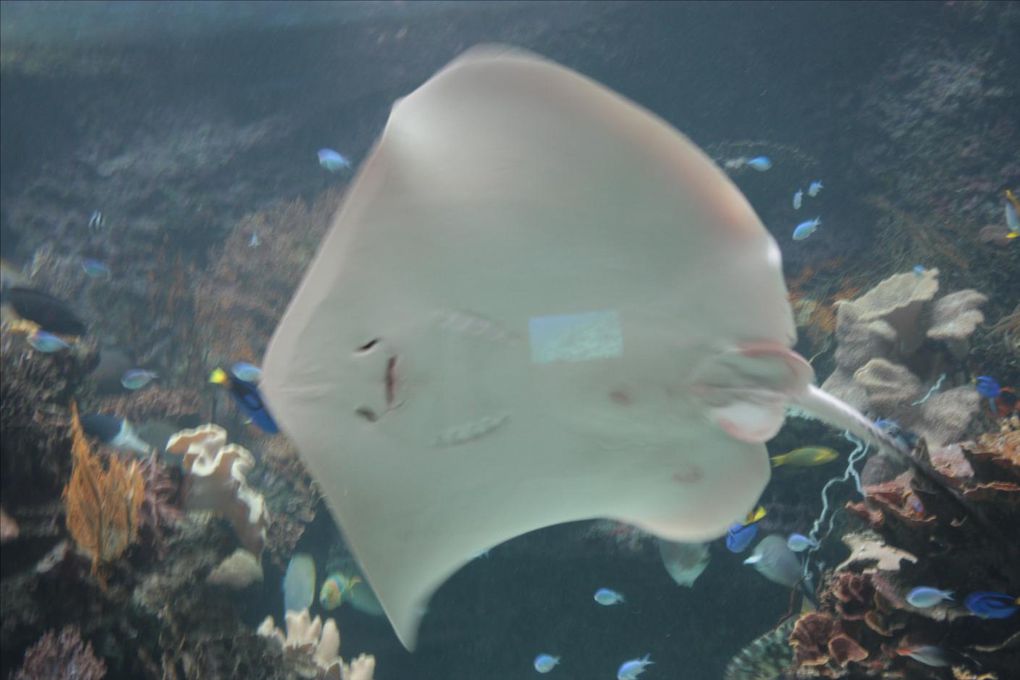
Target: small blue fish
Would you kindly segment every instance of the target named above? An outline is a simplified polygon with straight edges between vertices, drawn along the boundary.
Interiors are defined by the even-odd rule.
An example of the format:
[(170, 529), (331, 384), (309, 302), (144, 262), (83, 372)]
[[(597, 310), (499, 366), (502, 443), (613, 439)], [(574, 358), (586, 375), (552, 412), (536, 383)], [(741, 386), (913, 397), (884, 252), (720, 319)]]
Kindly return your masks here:
[(158, 373), (143, 369), (131, 369), (122, 374), (121, 383), (123, 387), (129, 390), (137, 390), (145, 386), (158, 377)]
[(111, 271), (106, 264), (98, 260), (87, 258), (83, 258), (81, 264), (83, 271), (89, 276), (95, 278), (107, 278), (111, 276)]
[(995, 379), (989, 376), (980, 376), (976, 378), (976, 387), (979, 395), (985, 398), (993, 399), (999, 395), (1001, 391), (1001, 387)]
[(729, 551), (739, 554), (743, 552), (748, 548), (755, 538), (758, 532), (758, 527), (757, 523), (748, 524), (734, 523), (729, 528), (726, 538), (726, 546)]
[(48, 332), (40, 330), (37, 330), (28, 337), (28, 343), (36, 350), (43, 353), (53, 353), (69, 349), (70, 345), (59, 337)]
[(318, 158), (320, 166), (329, 171), (334, 173), (351, 167), (350, 161), (337, 151), (326, 148), (318, 150)]
[(771, 160), (765, 156), (760, 156), (746, 160), (745, 164), (760, 172), (768, 171), (772, 166)]
[(913, 271), (917, 276), (921, 276), (925, 273), (926, 269), (923, 265), (918, 264), (913, 267)]
[(980, 376), (976, 378), (976, 388), (980, 396), (987, 399), (992, 415), (997, 414), (996, 399), (1002, 391), (1000, 384), (993, 378), (989, 376)]
[(809, 185), (808, 194), (811, 197), (816, 197), (824, 187), (820, 180), (815, 180)]
[(535, 659), (533, 664), (536, 671), (543, 674), (550, 672), (554, 667), (558, 665), (560, 661), (560, 657), (552, 656), (548, 654), (539, 654)]
[(803, 191), (799, 188), (793, 196), (792, 204), (794, 209), (798, 210), (802, 207)]
[(791, 533), (787, 540), (787, 545), (791, 551), (799, 553), (818, 546), (818, 542), (798, 533)]
[(646, 654), (645, 656), (638, 659), (634, 659), (626, 661), (619, 667), (617, 674), (617, 680), (634, 680), (643, 673), (646, 667), (653, 664), (650, 658), (650, 654)]
[(1020, 597), (1014, 597), (1005, 593), (985, 591), (968, 594), (964, 602), (968, 610), (977, 616), (986, 619), (1003, 619), (1008, 618), (1020, 611)]
[(250, 238), (248, 245), (250, 248), (254, 248), (258, 247), (261, 243), (257, 233), (253, 232)]
[(613, 590), (606, 588), (599, 588), (594, 595), (594, 600), (599, 604), (605, 606), (610, 606), (620, 604), (625, 602), (623, 595)]
[(260, 368), (247, 362), (236, 362), (231, 367), (231, 373), (238, 379), (251, 383), (256, 383), (260, 382), (262, 373)]
[(802, 222), (794, 229), (792, 236), (793, 240), (797, 241), (806, 239), (813, 234), (821, 223), (820, 217), (816, 217), (815, 219)]
[(919, 608), (929, 608), (937, 605), (945, 601), (953, 601), (953, 592), (925, 586), (919, 586), (911, 590), (906, 597), (907, 602), (914, 607)]

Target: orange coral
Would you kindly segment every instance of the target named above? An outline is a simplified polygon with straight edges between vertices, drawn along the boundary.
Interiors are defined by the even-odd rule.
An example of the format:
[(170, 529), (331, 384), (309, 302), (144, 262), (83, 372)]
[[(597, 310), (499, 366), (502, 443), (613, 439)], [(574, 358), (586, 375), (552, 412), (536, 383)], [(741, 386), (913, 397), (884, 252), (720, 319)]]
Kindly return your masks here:
[(140, 508), (144, 497), (144, 480), (136, 462), (126, 465), (114, 456), (110, 458), (108, 469), (104, 470), (98, 457), (93, 454), (81, 427), (76, 406), (72, 403), (72, 445), (73, 469), (70, 480), (63, 492), (67, 526), (76, 544), (92, 556), (92, 572), (105, 588), (105, 580), (100, 571), (101, 566), (118, 558), (134, 540), (137, 534)]

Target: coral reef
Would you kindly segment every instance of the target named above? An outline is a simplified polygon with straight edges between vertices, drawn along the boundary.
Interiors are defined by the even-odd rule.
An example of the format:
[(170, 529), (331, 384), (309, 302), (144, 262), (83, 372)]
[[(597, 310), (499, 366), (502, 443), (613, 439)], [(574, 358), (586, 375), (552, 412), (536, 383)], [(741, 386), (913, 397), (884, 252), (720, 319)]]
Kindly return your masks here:
[(37, 504), (41, 501), (58, 497), (70, 474), (71, 461), (67, 453), (70, 449), (69, 412), (72, 396), (76, 393), (95, 358), (94, 348), (87, 344), (76, 343), (73, 351), (51, 354), (34, 351), (27, 342), (25, 333), (7, 327), (0, 334), (0, 429), (0, 482), (6, 509), (16, 520), (22, 511), (18, 506)]
[(244, 549), (238, 548), (211, 571), (206, 579), (207, 584), (220, 585), (237, 590), (243, 589), (255, 582), (262, 582), (264, 574), (258, 557)]
[(145, 487), (145, 494), (139, 512), (139, 525), (142, 532), (148, 535), (148, 541), (153, 547), (157, 558), (163, 559), (167, 554), (166, 539), (166, 532), (174, 528), (183, 515), (177, 504), (177, 498), (179, 490), (179, 480), (159, 459), (155, 450), (138, 465)]
[(949, 374), (955, 375), (966, 352), (967, 340), (983, 317), (978, 308), (987, 299), (977, 291), (963, 290), (935, 299), (939, 286), (937, 269), (929, 269), (920, 274), (912, 272), (897, 274), (884, 280), (860, 297), (838, 303), (836, 334), (836, 368), (821, 387), (871, 416), (895, 420), (900, 427), (923, 436), (930, 445), (937, 446), (956, 440), (965, 434), (980, 406), (980, 398), (971, 385), (942, 387)]
[(151, 385), (141, 390), (118, 396), (109, 396), (98, 401), (95, 406), (97, 411), (113, 414), (135, 423), (148, 420), (197, 416), (207, 411), (205, 404), (208, 400), (198, 390), (189, 388), (169, 388), (157, 385)]
[[(972, 677), (979, 672), (1003, 680), (1020, 664), (1020, 648), (1010, 637), (1015, 629), (999, 620), (980, 619), (961, 605), (965, 593), (988, 590), (1008, 593), (1020, 591), (1020, 573), (1014, 568), (1020, 558), (1020, 548), (1004, 528), (1020, 523), (1020, 417), (1002, 421), (1001, 431), (984, 434), (978, 440), (914, 452), (924, 476), (911, 469), (886, 482), (864, 486), (864, 501), (847, 505), (870, 529), (845, 535), (843, 540), (852, 550), (850, 557), (829, 573), (819, 592), (819, 611), (801, 616), (790, 638), (796, 649), (797, 677), (873, 677), (927, 680)], [(907, 603), (907, 593), (920, 584), (957, 592), (956, 600), (921, 609)], [(951, 660), (951, 667), (939, 668), (925, 665), (896, 652), (915, 644), (938, 645)]]
[(185, 472), (184, 504), (187, 509), (213, 511), (225, 517), (231, 524), (242, 545), (251, 553), (260, 556), (265, 543), (267, 518), (263, 496), (249, 487), (246, 476), (255, 461), (247, 450), (236, 444), (227, 445), (227, 434), (224, 429), (210, 423), (195, 429), (181, 431), (172, 437), (165, 448), (168, 454), (182, 456), (182, 467)]
[[(210, 271), (196, 280), (195, 316), (199, 334), (198, 343), (208, 351), (208, 365), (230, 364), (235, 361), (259, 362), (270, 337), (329, 224), (342, 196), (342, 188), (324, 192), (310, 206), (299, 199), (248, 215), (237, 223), (229, 234)], [(252, 246), (253, 238), (257, 238), (258, 246)]]
[(789, 638), (795, 624), (796, 619), (789, 619), (778, 627), (761, 636), (745, 647), (730, 661), (725, 670), (723, 680), (776, 680), (785, 676), (785, 672), (794, 662), (794, 653)]
[(106, 664), (94, 655), (92, 645), (82, 640), (79, 630), (71, 626), (66, 626), (58, 633), (50, 630), (34, 645), (26, 651), (24, 665), (12, 676), (13, 680), (52, 680), (59, 678), (70, 680), (103, 680), (107, 671)]
[(258, 634), (276, 641), (284, 651), (289, 662), (297, 671), (300, 676), (306, 678), (319, 678), (323, 680), (372, 680), (375, 666), (375, 657), (362, 654), (347, 664), (339, 656), (340, 638), (334, 619), (327, 619), (324, 624), (318, 615), (312, 620), (307, 609), (300, 612), (287, 612), (285, 619), (286, 633), (275, 627), (272, 617), (267, 617), (258, 628)]
[(143, 477), (136, 462), (125, 465), (117, 456), (111, 456), (105, 471), (99, 459), (91, 450), (79, 423), (76, 408), (72, 405), (72, 453), (74, 464), (70, 480), (64, 491), (67, 527), (76, 544), (91, 556), (93, 575), (97, 577), (101, 586), (105, 587), (105, 578), (100, 570), (102, 566), (117, 559), (136, 538), (140, 521), (140, 511), (145, 493)]

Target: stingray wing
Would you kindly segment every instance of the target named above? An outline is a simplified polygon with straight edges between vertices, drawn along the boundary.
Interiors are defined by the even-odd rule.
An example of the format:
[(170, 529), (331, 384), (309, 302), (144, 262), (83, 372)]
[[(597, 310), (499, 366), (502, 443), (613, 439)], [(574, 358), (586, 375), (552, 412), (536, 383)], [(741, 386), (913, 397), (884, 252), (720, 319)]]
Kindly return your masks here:
[(412, 648), (425, 602), (441, 582), (480, 551), (532, 529), (572, 520), (604, 516), (631, 522), (670, 540), (699, 541), (717, 536), (752, 506), (770, 475), (763, 442), (780, 427), (785, 396), (810, 381), (811, 369), (788, 349), (795, 337), (776, 246), (742, 195), (702, 152), (662, 120), (585, 77), (532, 55), (492, 47), (468, 51), (395, 106), (384, 132), (365, 163), (270, 344), (260, 385), (272, 411), (299, 449), (401, 640)]

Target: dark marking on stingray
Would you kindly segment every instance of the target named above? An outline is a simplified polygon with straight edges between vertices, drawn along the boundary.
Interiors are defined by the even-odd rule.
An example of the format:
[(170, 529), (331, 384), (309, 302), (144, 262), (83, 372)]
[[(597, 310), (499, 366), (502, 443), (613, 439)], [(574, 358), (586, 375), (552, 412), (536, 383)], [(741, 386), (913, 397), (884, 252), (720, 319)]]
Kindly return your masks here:
[(696, 483), (702, 480), (704, 476), (703, 470), (699, 466), (691, 464), (687, 464), (680, 467), (672, 476), (672, 480), (678, 484), (691, 484)]
[(388, 407), (394, 406), (396, 385), (396, 370), (397, 356), (389, 357), (387, 364), (387, 368), (385, 376), (385, 386), (386, 402)]

